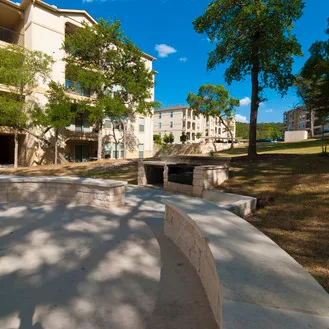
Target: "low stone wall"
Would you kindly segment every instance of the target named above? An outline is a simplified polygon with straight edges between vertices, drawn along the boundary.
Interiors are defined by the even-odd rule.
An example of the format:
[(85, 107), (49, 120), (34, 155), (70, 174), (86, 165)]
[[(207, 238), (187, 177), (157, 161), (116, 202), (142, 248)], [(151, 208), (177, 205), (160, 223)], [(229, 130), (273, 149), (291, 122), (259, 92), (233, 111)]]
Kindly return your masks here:
[(219, 328), (222, 329), (222, 296), (218, 273), (216, 269), (216, 263), (208, 244), (208, 240), (203, 235), (194, 220), (173, 204), (167, 200), (165, 201), (166, 208), (164, 229), (166, 234), (181, 250), (193, 266), (200, 278), (203, 285), (213, 313)]
[[(199, 197), (201, 198), (204, 190), (216, 188), (229, 178), (229, 160), (209, 157), (163, 157), (160, 159), (151, 161), (149, 160), (139, 160), (138, 165), (138, 186), (144, 186), (151, 183), (147, 180), (146, 166), (152, 166), (156, 168), (163, 168), (162, 172), (163, 180), (163, 188), (169, 191)], [(169, 167), (172, 164), (183, 164), (181, 163), (195, 165), (193, 172), (193, 184), (191, 185), (180, 184), (168, 181)], [(205, 166), (201, 164), (205, 162)]]
[(36, 177), (0, 176), (0, 202), (30, 201), (45, 202), (49, 202), (64, 201), (80, 205), (109, 209), (125, 205), (125, 188), (126, 182), (121, 181), (77, 178), (71, 177)]
[(227, 165), (209, 165), (207, 166), (200, 166), (194, 168), (193, 181), (193, 196), (202, 197), (203, 191), (207, 189), (211, 189), (219, 186), (229, 178), (229, 169)]
[(202, 198), (208, 201), (212, 202), (216, 204), (221, 208), (229, 211), (241, 217), (245, 217), (255, 211), (257, 206), (257, 198), (245, 196), (217, 191), (204, 190), (202, 196)]

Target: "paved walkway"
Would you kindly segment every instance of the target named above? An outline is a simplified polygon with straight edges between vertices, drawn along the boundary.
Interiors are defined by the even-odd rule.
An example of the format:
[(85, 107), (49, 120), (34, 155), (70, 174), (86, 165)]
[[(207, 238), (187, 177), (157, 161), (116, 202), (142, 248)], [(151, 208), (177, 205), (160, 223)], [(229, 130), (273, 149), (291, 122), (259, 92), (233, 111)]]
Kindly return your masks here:
[[(186, 259), (163, 234), (164, 207), (161, 200), (172, 195), (163, 191), (129, 186), (127, 190), (127, 208), (108, 212), (96, 209), (68, 207), (64, 205), (12, 204), (0, 204), (0, 329), (98, 329), (102, 328), (121, 329), (215, 329), (216, 325), (199, 279)], [(246, 222), (223, 210), (221, 218), (214, 217), (214, 222), (206, 225), (219, 246), (216, 258), (219, 262), (220, 278), (223, 284), (223, 329), (329, 329), (329, 296), (301, 266), (269, 239)], [(186, 197), (174, 196), (179, 202), (193, 212), (213, 211), (218, 214), (215, 206), (197, 199), (192, 200)]]
[(164, 207), (153, 196), (153, 190), (145, 190), (141, 196), (140, 190), (130, 189), (128, 196), (129, 207), (108, 212), (97, 209), (59, 205), (28, 203), (20, 203), (0, 204), (0, 329), (162, 329), (177, 328), (182, 329), (217, 328), (200, 281), (192, 267), (172, 242), (163, 235), (163, 217)]

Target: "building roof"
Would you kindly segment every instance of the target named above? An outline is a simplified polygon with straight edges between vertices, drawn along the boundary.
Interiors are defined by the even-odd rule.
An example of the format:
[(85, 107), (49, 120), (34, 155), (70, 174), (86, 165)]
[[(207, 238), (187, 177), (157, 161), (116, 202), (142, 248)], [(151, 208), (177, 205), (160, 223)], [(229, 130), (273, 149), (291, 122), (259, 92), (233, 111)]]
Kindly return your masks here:
[[(32, 3), (37, 3), (51, 11), (59, 13), (78, 14), (85, 16), (92, 24), (97, 24), (97, 22), (88, 12), (84, 10), (66, 9), (60, 9), (53, 5), (51, 5), (43, 1), (39, 0), (21, 0), (21, 4), (8, 0), (0, 0), (0, 2), (2, 2), (7, 3), (20, 10), (25, 10), (29, 4), (29, 3), (34, 2)], [(157, 59), (156, 58), (150, 55), (143, 52), (142, 55), (143, 53), (144, 58), (151, 60), (152, 62)]]
[(165, 111), (172, 110), (170, 111), (175, 110), (180, 110), (189, 108), (189, 106), (188, 105), (178, 104), (179, 105), (175, 105), (160, 109), (155, 110), (158, 111)]

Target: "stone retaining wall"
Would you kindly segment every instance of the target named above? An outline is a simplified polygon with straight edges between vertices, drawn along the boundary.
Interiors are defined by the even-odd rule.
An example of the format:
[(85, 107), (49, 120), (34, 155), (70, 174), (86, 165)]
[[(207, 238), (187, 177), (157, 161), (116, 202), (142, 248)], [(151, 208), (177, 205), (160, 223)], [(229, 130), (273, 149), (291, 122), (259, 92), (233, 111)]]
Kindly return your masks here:
[(110, 209), (116, 207), (122, 207), (125, 203), (125, 188), (126, 182), (110, 180), (87, 179), (70, 177), (28, 177), (6, 176), (0, 176), (0, 202), (30, 201), (47, 202), (65, 201), (78, 205), (82, 205)]
[(219, 328), (222, 329), (222, 296), (218, 273), (217, 273), (215, 260), (208, 245), (208, 241), (204, 236), (193, 219), (191, 218), (181, 210), (166, 200), (165, 226), (164, 227), (165, 233), (181, 250), (193, 266), (200, 278), (203, 285), (213, 313)]
[(204, 190), (202, 196), (202, 198), (216, 204), (221, 208), (229, 211), (241, 217), (245, 217), (249, 215), (255, 211), (257, 206), (257, 198), (240, 195), (216, 191)]

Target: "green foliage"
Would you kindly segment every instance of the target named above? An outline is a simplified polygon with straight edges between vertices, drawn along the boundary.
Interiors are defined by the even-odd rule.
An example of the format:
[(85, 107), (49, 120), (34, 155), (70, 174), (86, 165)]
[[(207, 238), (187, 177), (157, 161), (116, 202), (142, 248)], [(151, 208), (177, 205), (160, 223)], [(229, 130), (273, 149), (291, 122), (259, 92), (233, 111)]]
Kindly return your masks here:
[(188, 95), (187, 101), (197, 116), (200, 113), (206, 116), (219, 117), (225, 116), (232, 119), (234, 113), (235, 107), (239, 106), (239, 100), (230, 96), (229, 91), (225, 89), (224, 85), (213, 85), (207, 84), (200, 87), (197, 95), (191, 92)]
[(8, 88), (9, 92), (2, 92), (0, 98), (0, 124), (16, 129), (27, 128), (29, 125), (30, 113), (35, 104), (31, 95), (34, 89), (38, 84), (40, 79), (44, 81), (49, 77), (51, 70), (51, 65), (53, 61), (50, 56), (38, 51), (34, 51), (14, 45), (11, 45), (4, 48), (0, 47), (0, 83), (4, 85)]
[(202, 137), (202, 133), (198, 132), (196, 135), (196, 138), (199, 139)]
[(153, 136), (153, 140), (156, 145), (161, 145), (162, 143), (162, 139), (160, 135), (158, 134), (154, 134)]
[(165, 133), (164, 138), (163, 136), (163, 141), (165, 144), (169, 144), (169, 138), (168, 134)]
[(39, 126), (46, 127), (50, 127), (56, 129), (65, 127), (70, 124), (76, 115), (76, 111), (72, 111), (73, 105), (71, 98), (65, 93), (65, 87), (53, 81), (49, 83), (49, 89), (47, 93), (48, 98), (48, 102), (45, 109), (42, 109), (38, 107), (34, 108), (32, 114), (32, 118), (34, 123)]
[[(231, 129), (231, 125), (233, 122), (233, 118), (235, 110), (235, 107), (239, 106), (239, 100), (235, 98), (230, 95), (228, 90), (222, 85), (213, 85), (207, 84), (200, 87), (197, 96), (193, 93), (189, 93), (187, 100), (191, 108), (197, 115), (202, 114), (206, 116), (217, 117), (221, 122), (224, 126), (226, 131), (230, 133), (231, 139), (231, 147), (234, 147), (233, 135)], [(223, 120), (225, 116), (226, 120)]]
[(203, 15), (193, 21), (195, 30), (199, 33), (206, 33), (208, 37), (215, 45), (215, 49), (210, 52), (207, 66), (208, 70), (215, 69), (218, 64), (230, 63), (225, 72), (225, 79), (227, 83), (244, 80), (247, 76), (252, 75), (252, 94), (250, 122), (251, 122), (249, 149), (249, 156), (256, 156), (256, 129), (259, 103), (264, 100), (263, 89), (268, 88), (274, 89), (283, 95), (287, 92), (288, 87), (292, 85), (294, 80), (292, 73), (293, 56), (302, 56), (301, 46), (292, 32), (295, 22), (301, 17), (304, 5), (303, 0), (239, 0), (215, 0), (209, 4)]
[[(98, 160), (102, 158), (102, 133), (103, 121), (107, 116), (112, 122), (123, 122), (136, 113), (151, 115), (154, 108), (161, 107), (160, 103), (151, 101), (152, 97), (152, 89), (154, 85), (153, 72), (146, 67), (142, 51), (126, 37), (121, 29), (121, 22), (100, 19), (98, 24), (92, 25), (85, 24), (73, 34), (66, 37), (63, 46), (70, 55), (66, 58), (67, 66), (67, 76), (72, 80), (81, 83), (83, 88), (91, 90), (92, 96), (86, 105), (84, 101), (84, 106), (88, 114), (90, 122), (96, 124), (99, 133), (98, 140)], [(113, 128), (113, 137), (116, 144), (120, 143)]]
[[(329, 44), (329, 40), (325, 41), (317, 41), (310, 47), (310, 57), (305, 63), (296, 82), (298, 94), (304, 102), (308, 110), (316, 110), (316, 115), (320, 124), (324, 124), (326, 122), (326, 118), (329, 114)], [(329, 36), (329, 24), (326, 32)]]
[[(268, 138), (276, 139), (277, 138), (282, 137), (283, 125), (284, 124), (277, 122), (279, 123), (258, 123), (257, 128), (257, 139)], [(248, 123), (241, 123), (237, 122), (236, 125), (236, 137), (244, 139), (248, 139), (249, 135), (249, 127), (250, 127)]]
[(136, 46), (126, 37), (121, 29), (120, 21), (108, 21), (101, 19), (98, 24), (92, 25), (85, 24), (74, 33), (66, 38), (64, 47), (70, 54), (67, 58), (67, 74), (72, 80), (80, 82), (85, 89), (91, 89), (93, 96), (90, 101), (92, 106), (89, 110), (90, 122), (100, 122), (107, 116), (114, 120), (126, 117), (131, 113), (134, 108), (136, 112), (143, 114), (151, 114), (153, 108), (160, 104), (147, 100), (152, 98), (151, 91), (154, 85), (153, 78), (153, 72), (146, 68), (141, 50)]
[(180, 137), (180, 141), (184, 144), (188, 141), (188, 137), (184, 131), (183, 131), (181, 136)]
[(169, 143), (172, 144), (174, 143), (174, 137), (173, 133), (170, 133), (168, 137), (169, 137)]
[(251, 72), (251, 68), (254, 64), (255, 56), (258, 63), (262, 88), (268, 87), (273, 88), (284, 94), (293, 81), (292, 69), (293, 56), (302, 56), (300, 44), (292, 33), (294, 22), (301, 17), (304, 4), (303, 0), (243, 0), (239, 1), (233, 0), (217, 0), (210, 3), (204, 14), (193, 22), (195, 30), (199, 33), (206, 33), (211, 41), (217, 46), (210, 54), (208, 62), (208, 70), (214, 69), (218, 64), (231, 63), (225, 73), (225, 77), (227, 82), (244, 80)]

